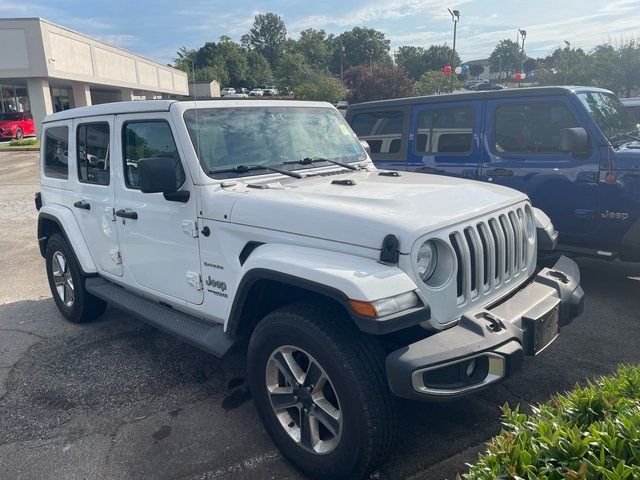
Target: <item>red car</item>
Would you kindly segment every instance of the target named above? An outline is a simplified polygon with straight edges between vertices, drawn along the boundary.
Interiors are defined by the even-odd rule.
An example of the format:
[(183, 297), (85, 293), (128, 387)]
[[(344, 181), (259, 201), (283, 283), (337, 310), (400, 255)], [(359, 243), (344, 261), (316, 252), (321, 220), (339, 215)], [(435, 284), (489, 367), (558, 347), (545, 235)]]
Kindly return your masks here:
[(35, 136), (35, 125), (31, 113), (21, 112), (16, 113), (0, 113), (0, 138), (5, 139), (20, 139), (27, 136)]

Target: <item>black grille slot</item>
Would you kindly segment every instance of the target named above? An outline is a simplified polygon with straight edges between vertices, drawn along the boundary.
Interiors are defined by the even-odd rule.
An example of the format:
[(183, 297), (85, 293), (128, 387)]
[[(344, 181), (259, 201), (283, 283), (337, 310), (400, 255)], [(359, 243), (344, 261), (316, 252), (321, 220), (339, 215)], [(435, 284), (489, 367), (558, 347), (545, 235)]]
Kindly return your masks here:
[(489, 244), (485, 238), (486, 232), (485, 228), (483, 224), (477, 224), (477, 230), (482, 244), (483, 256), (482, 260), (483, 262), (483, 285), (487, 285), (489, 282)]
[(463, 295), (463, 272), (464, 266), (462, 261), (462, 257), (459, 244), (457, 239), (455, 235), (451, 234), (449, 237), (456, 256), (458, 266), (456, 274), (457, 288), (457, 296), (460, 297)]
[(498, 235), (497, 230), (498, 227), (496, 221), (492, 218), (489, 223), (491, 235), (492, 235), (494, 242), (496, 246), (495, 250), (496, 254), (494, 260), (494, 279), (498, 279), (500, 275), (500, 257), (501, 253), (500, 248), (500, 243), (498, 239)]
[(471, 237), (470, 228), (466, 228), (464, 231), (464, 236), (467, 243), (469, 249), (470, 259), (471, 283), (471, 291), (475, 291), (477, 288), (476, 276), (477, 268), (477, 254), (474, 243)]

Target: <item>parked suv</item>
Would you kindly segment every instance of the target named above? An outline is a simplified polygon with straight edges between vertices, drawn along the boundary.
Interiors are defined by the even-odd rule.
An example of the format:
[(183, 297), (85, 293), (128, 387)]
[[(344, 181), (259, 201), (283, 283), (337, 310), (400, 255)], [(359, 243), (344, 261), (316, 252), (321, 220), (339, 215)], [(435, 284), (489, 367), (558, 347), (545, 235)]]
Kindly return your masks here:
[(493, 92), (467, 93), (372, 102), (349, 106), (346, 118), (356, 133), (371, 146), (373, 161), (382, 168), (464, 177), (515, 188), (527, 194), (534, 205), (548, 214), (560, 233), (560, 250), (572, 254), (640, 261), (640, 141), (636, 125), (615, 95), (606, 90), (583, 87), (542, 87), (511, 89)]
[(17, 112), (15, 113), (0, 113), (0, 139), (22, 139), (23, 137), (35, 135), (35, 126), (32, 115), (27, 112)]
[[(127, 102), (85, 107), (53, 114), (44, 120), (41, 156), (41, 191), (36, 197), (39, 242), (53, 296), (62, 315), (74, 323), (98, 317), (109, 303), (221, 358), (232, 348), (247, 348), (248, 380), (257, 410), (276, 446), (301, 470), (318, 478), (363, 478), (393, 446), (397, 413), (393, 395), (410, 399), (437, 401), (455, 399), (506, 379), (520, 367), (524, 355), (537, 355), (557, 337), (559, 330), (581, 312), (583, 296), (578, 268), (572, 260), (562, 256), (552, 268), (537, 268), (537, 248), (553, 249), (556, 232), (548, 218), (519, 191), (469, 180), (376, 169), (342, 116), (331, 104), (316, 102), (231, 100), (187, 102), (165, 101)], [(55, 160), (60, 151), (68, 152), (67, 164)]]

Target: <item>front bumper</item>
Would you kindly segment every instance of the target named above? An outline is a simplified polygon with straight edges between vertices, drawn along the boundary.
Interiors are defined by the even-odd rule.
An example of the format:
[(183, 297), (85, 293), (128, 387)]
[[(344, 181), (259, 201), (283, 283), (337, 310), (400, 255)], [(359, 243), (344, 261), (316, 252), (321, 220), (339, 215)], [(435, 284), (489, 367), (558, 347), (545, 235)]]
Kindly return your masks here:
[(575, 262), (563, 256), (550, 268), (544, 268), (527, 284), (507, 300), (495, 306), (466, 312), (455, 326), (390, 353), (386, 360), (387, 377), (392, 392), (399, 397), (421, 400), (436, 401), (457, 398), (487, 387), (508, 377), (518, 370), (525, 355), (536, 355), (554, 340), (559, 328), (569, 323), (583, 311), (584, 293), (580, 285), (580, 272)]

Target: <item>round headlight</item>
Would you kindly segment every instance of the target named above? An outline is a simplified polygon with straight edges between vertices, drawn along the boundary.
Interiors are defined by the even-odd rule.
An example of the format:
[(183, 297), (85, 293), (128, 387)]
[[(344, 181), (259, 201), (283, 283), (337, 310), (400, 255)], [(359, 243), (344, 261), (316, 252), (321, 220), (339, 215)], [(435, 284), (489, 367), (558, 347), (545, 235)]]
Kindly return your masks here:
[(435, 244), (431, 241), (425, 241), (420, 247), (417, 255), (416, 264), (417, 270), (420, 277), (423, 282), (426, 282), (434, 273), (437, 261), (437, 250)]

